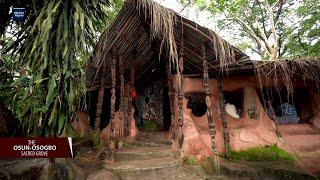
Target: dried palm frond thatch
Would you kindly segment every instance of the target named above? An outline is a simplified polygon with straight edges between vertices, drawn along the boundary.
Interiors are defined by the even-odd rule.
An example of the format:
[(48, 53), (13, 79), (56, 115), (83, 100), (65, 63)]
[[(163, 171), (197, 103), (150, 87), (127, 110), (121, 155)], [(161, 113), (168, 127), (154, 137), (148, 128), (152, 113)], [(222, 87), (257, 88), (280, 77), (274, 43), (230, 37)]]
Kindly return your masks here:
[(259, 84), (260, 88), (265, 87), (269, 88), (271, 87), (276, 88), (279, 92), (281, 87), (285, 87), (287, 92), (288, 96), (293, 94), (294, 90), (294, 86), (297, 80), (301, 80), (305, 83), (312, 81), (313, 85), (311, 85), (319, 90), (320, 74), (320, 58), (296, 58), (294, 59), (284, 59), (273, 61), (252, 61), (254, 64), (254, 68)]
[[(177, 68), (177, 65), (179, 48), (181, 48), (181, 38), (183, 38), (184, 44), (184, 54), (186, 70), (197, 73), (202, 69), (202, 61), (203, 63), (202, 53), (199, 47), (203, 44), (207, 45), (209, 63), (211, 67), (219, 66), (215, 69), (227, 69), (228, 65), (235, 64), (236, 60), (247, 56), (224, 40), (218, 34), (187, 19), (182, 17), (172, 10), (164, 7), (151, 0), (128, 0), (110, 27), (101, 35), (100, 40), (95, 49), (92, 59), (88, 61), (87, 76), (87, 85), (92, 89), (96, 89), (101, 83), (96, 82), (102, 79), (98, 77), (105, 76), (110, 80), (110, 72), (108, 71), (103, 75), (101, 74), (102, 62), (106, 62), (108, 70), (109, 69), (112, 56), (111, 51), (112, 47), (116, 47), (118, 55), (123, 55), (128, 61), (132, 57), (132, 53), (135, 52), (137, 58), (135, 63), (140, 69), (137, 70), (137, 78), (146, 71), (146, 69), (150, 68), (154, 62), (155, 57), (165, 54), (166, 56), (165, 60), (170, 61), (173, 68)], [(125, 71), (131, 67), (127, 60), (124, 65)]]
[(164, 45), (168, 47), (169, 53), (170, 60), (171, 60), (175, 63), (177, 62), (178, 58), (177, 47), (175, 41), (174, 33), (174, 29), (173, 27), (176, 21), (175, 19), (175, 15), (174, 11), (171, 10), (163, 7), (153, 1), (149, 0), (138, 0), (136, 1), (137, 5), (137, 10), (144, 15), (145, 20), (149, 20), (147, 19), (150, 18), (150, 30), (151, 40), (156, 38), (158, 39), (162, 39), (160, 49)]

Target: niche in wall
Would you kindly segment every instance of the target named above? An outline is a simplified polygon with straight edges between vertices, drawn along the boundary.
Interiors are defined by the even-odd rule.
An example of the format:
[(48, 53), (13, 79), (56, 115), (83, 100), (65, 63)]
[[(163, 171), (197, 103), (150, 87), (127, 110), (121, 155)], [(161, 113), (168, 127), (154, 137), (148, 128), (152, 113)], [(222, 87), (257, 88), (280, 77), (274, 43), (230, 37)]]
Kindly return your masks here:
[(225, 101), (225, 109), (228, 114), (234, 118), (240, 118), (241, 116), (242, 111), (243, 107), (243, 89), (237, 89), (239, 90), (231, 91), (225, 91), (223, 92)]
[(270, 118), (272, 118), (272, 111), (267, 102), (270, 101), (276, 117), (278, 124), (290, 124), (305, 123), (309, 123), (313, 116), (312, 105), (312, 100), (308, 92), (308, 88), (295, 88), (293, 94), (288, 95), (286, 88), (280, 88), (278, 91), (274, 88), (263, 88), (262, 91), (258, 90), (259, 97), (264, 106), (264, 107)]
[(185, 94), (185, 96), (188, 100), (187, 108), (191, 109), (192, 110), (192, 114), (196, 117), (200, 117), (206, 114), (207, 110), (207, 106), (205, 100), (205, 93), (201, 92), (189, 92)]

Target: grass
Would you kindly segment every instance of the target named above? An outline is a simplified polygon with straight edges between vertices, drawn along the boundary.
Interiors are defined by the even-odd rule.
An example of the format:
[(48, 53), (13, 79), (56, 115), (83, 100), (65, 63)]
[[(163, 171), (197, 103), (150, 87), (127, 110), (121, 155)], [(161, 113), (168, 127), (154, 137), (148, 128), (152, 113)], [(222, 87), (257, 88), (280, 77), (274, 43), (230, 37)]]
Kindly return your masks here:
[[(201, 166), (205, 172), (206, 174), (210, 174), (215, 172), (215, 166), (213, 161), (214, 160), (209, 157), (205, 157), (207, 158), (202, 159), (200, 163), (201, 165)], [(218, 171), (217, 173), (219, 173)]]
[(76, 132), (73, 137), (73, 144), (80, 144), (81, 146), (90, 147), (94, 149), (94, 150), (98, 150), (99, 149), (105, 145), (105, 142), (101, 139), (101, 135), (100, 132), (96, 131), (94, 131), (84, 136), (80, 134), (76, 134)]
[(157, 127), (157, 125), (155, 121), (145, 121), (142, 126), (142, 124), (138, 124), (137, 127), (139, 130), (139, 131), (150, 132), (154, 131)]
[(185, 165), (186, 164), (190, 166), (194, 166), (199, 165), (199, 164), (197, 160), (194, 156), (190, 155), (192, 156), (188, 156), (190, 157), (185, 161)]
[(275, 145), (271, 146), (261, 147), (257, 147), (249, 148), (244, 150), (236, 151), (229, 149), (228, 154), (230, 159), (236, 159), (250, 161), (284, 161), (282, 160), (291, 161), (295, 161), (296, 157), (292, 154), (291, 154), (280, 148)]
[(93, 147), (96, 151), (97, 150), (103, 147), (104, 145), (105, 147), (105, 142), (101, 139), (100, 132), (98, 131), (94, 131), (91, 136), (91, 139), (93, 143)]

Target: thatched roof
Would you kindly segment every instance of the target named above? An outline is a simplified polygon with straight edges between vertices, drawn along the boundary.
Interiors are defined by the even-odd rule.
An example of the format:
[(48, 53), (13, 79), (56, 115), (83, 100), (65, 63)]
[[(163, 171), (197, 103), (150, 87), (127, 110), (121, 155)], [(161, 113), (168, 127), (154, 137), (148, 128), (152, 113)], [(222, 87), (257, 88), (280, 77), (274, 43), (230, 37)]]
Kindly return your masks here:
[[(180, 46), (181, 35), (183, 34), (184, 40), (184, 74), (193, 74), (202, 72), (202, 65), (203, 61), (201, 49), (201, 45), (206, 43), (210, 72), (217, 70), (221, 67), (226, 67), (229, 65), (249, 59), (246, 55), (221, 38), (218, 34), (187, 19), (182, 17), (175, 12), (162, 6), (151, 0), (128, 0), (113, 23), (102, 35), (94, 51), (93, 55), (87, 63), (86, 74), (87, 86), (90, 90), (99, 88), (101, 77), (106, 76), (108, 80), (106, 83), (110, 84), (110, 66), (112, 58), (111, 49), (115, 47), (117, 55), (123, 55), (125, 60), (124, 64), (125, 70), (125, 77), (129, 77), (129, 70), (131, 66), (130, 60), (135, 56), (136, 72), (136, 77), (142, 76), (147, 71), (155, 67), (161, 56), (161, 61), (165, 59), (171, 62), (172, 68), (176, 67)], [(105, 61), (106, 74), (102, 75), (102, 65)]]
[[(101, 84), (100, 81), (102, 76), (107, 78), (105, 86), (110, 88), (111, 80), (111, 74), (110, 67), (112, 59), (112, 48), (115, 47), (117, 55), (123, 55), (124, 59), (125, 76), (125, 82), (129, 81), (132, 59), (135, 59), (136, 73), (136, 78), (141, 77), (159, 65), (159, 60), (163, 60), (171, 62), (172, 68), (175, 68), (180, 50), (180, 40), (183, 33), (184, 39), (184, 75), (201, 74), (203, 70), (202, 65), (204, 59), (202, 58), (201, 45), (206, 44), (209, 64), (209, 71), (211, 77), (218, 71), (224, 69), (229, 73), (245, 73), (256, 74), (259, 81), (266, 86), (284, 86), (291, 92), (295, 80), (314, 81), (318, 82), (313, 86), (318, 86), (320, 74), (320, 58), (300, 58), (282, 59), (274, 61), (254, 61), (224, 40), (216, 33), (198, 24), (180, 16), (175, 12), (162, 6), (151, 0), (128, 0), (123, 7), (111, 26), (102, 34), (92, 56), (87, 64), (86, 73), (86, 82), (89, 90), (93, 90), (99, 88)], [(104, 76), (102, 63), (106, 63)]]
[(320, 57), (308, 57), (310, 58), (304, 57), (306, 58), (301, 58), (281, 59), (274, 61), (253, 61), (253, 68), (261, 86), (268, 87), (274, 87), (278, 88), (281, 87), (285, 87), (290, 95), (294, 90), (293, 88), (296, 81), (304, 81), (305, 85), (309, 84), (310, 87), (313, 87), (319, 90), (320, 76)]

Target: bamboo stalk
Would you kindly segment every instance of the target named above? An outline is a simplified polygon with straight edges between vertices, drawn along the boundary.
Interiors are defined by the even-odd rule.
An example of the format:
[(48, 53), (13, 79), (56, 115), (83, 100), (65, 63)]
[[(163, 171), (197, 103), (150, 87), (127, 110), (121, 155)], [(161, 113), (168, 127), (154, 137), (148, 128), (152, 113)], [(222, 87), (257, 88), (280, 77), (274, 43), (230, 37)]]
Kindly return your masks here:
[(209, 83), (209, 77), (208, 68), (206, 47), (204, 43), (202, 46), (203, 59), (205, 59), (203, 62), (203, 85), (206, 96), (205, 101), (206, 99), (207, 111), (208, 121), (209, 129), (211, 140), (211, 147), (213, 152), (214, 164), (216, 172), (219, 173), (220, 171), (220, 164), (218, 156), (218, 154), (216, 146), (215, 135), (216, 133), (215, 126), (212, 114), (211, 94), (210, 84)]

